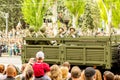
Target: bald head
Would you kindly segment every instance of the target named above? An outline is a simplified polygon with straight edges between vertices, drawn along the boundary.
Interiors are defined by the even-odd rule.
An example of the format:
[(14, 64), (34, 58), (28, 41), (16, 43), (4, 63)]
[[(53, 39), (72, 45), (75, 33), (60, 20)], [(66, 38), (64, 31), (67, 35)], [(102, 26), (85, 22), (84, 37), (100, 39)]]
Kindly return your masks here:
[(6, 70), (7, 77), (8, 76), (15, 77), (16, 75), (16, 71), (15, 67), (11, 66), (8, 66)]

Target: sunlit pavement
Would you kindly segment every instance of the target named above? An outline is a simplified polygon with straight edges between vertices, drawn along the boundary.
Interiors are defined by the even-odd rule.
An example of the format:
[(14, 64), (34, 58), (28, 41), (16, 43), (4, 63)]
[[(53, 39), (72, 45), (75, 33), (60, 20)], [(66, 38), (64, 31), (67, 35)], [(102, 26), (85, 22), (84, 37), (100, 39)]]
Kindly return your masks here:
[(7, 54), (3, 54), (0, 58), (0, 64), (4, 64), (6, 66), (9, 64), (13, 64), (18, 67), (21, 68), (22, 65), (21, 56), (10, 56)]

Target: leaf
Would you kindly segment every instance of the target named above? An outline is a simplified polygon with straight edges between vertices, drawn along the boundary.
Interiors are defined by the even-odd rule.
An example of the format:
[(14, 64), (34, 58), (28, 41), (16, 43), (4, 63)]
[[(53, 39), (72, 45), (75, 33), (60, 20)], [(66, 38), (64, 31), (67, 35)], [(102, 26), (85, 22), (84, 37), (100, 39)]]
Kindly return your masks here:
[(107, 23), (108, 21), (107, 13), (107, 9), (103, 1), (104, 0), (97, 0), (97, 1), (100, 11), (101, 18)]

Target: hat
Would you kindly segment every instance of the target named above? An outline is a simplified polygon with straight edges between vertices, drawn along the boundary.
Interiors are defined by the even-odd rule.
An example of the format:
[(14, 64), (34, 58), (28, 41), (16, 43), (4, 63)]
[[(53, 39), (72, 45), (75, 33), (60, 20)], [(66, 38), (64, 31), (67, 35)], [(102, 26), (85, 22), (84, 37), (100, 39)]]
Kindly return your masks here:
[(40, 52), (37, 52), (36, 57), (37, 58), (44, 58), (44, 53), (42, 51), (38, 51)]
[(84, 72), (86, 77), (92, 77), (95, 73), (95, 69), (91, 67), (87, 67), (85, 70), (85, 72)]

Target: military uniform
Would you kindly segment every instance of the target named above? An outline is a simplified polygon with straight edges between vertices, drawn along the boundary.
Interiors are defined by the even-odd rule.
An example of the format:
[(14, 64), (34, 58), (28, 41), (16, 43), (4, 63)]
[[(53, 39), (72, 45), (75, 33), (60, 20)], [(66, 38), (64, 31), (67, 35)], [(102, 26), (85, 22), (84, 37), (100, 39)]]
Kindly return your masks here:
[(75, 29), (76, 28), (70, 28), (70, 30), (68, 34), (66, 34), (66, 37), (72, 38), (76, 38), (77, 36)]

